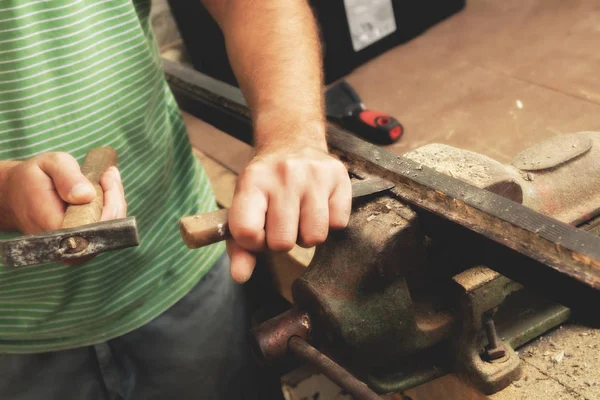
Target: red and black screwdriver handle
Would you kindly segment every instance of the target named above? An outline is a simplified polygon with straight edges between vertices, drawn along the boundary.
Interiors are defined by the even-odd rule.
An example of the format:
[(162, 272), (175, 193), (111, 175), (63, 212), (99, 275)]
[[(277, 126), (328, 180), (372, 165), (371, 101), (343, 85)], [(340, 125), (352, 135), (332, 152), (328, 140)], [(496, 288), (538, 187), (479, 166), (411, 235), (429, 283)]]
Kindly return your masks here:
[(362, 109), (357, 109), (342, 118), (341, 123), (343, 127), (362, 136), (368, 140), (380, 144), (391, 144), (397, 142), (401, 137), (404, 132), (403, 126), (393, 117), (377, 111)]

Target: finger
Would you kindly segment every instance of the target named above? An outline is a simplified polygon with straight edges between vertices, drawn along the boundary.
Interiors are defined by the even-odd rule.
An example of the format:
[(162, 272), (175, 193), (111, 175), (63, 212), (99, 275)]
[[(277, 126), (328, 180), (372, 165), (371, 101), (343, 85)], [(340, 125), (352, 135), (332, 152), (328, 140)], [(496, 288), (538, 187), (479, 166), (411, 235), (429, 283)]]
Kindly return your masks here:
[(329, 198), (329, 225), (331, 229), (342, 229), (346, 227), (350, 217), (352, 205), (352, 186), (349, 178), (339, 182)]
[(256, 259), (254, 255), (236, 243), (233, 239), (229, 239), (226, 244), (227, 248), (227, 252), (231, 260), (231, 275), (234, 280), (239, 283), (245, 283), (250, 279), (256, 264)]
[(22, 227), (21, 229), (22, 233), (28, 235), (32, 234), (36, 234), (44, 232), (48, 230), (43, 228), (36, 222), (32, 219), (28, 218), (23, 220)]
[(231, 206), (229, 210), (228, 219), (229, 229), (232, 236), (239, 245), (248, 250), (257, 252), (264, 249), (265, 241), (265, 216), (267, 209), (267, 199), (264, 192), (253, 186), (242, 182), (239, 186), (240, 188), (234, 196)]
[(31, 220), (35, 224), (40, 228), (42, 232), (60, 229), (62, 225), (66, 209), (65, 204), (59, 196), (54, 192), (48, 192), (46, 196), (43, 196), (43, 201), (38, 201), (30, 207), (35, 207), (35, 214), (33, 214)]
[(15, 214), (20, 215), (19, 219), (22, 225), (22, 229), (25, 234), (32, 234), (59, 229), (63, 222), (66, 205), (56, 192), (53, 182), (42, 170), (33, 165), (29, 173), (31, 184), (23, 186), (23, 190), (18, 200), (13, 207)]
[(100, 221), (105, 221), (120, 218), (124, 218), (126, 214), (126, 204), (123, 193), (122, 186), (118, 171), (115, 167), (111, 167), (101, 176), (100, 183), (104, 193), (104, 202)]
[(299, 228), (300, 234), (299, 244), (304, 247), (312, 247), (321, 243), (327, 239), (329, 222), (328, 193), (322, 191), (318, 191), (313, 189), (306, 193), (301, 204), (300, 213), (300, 224)]
[(81, 172), (79, 164), (73, 157), (66, 153), (48, 153), (38, 158), (37, 164), (42, 171), (52, 179), (61, 198), (66, 202), (73, 204), (82, 204), (92, 201), (96, 194), (93, 186), (85, 177)]
[(111, 167), (115, 176), (117, 182), (117, 186), (121, 194), (121, 210), (120, 208), (121, 213), (119, 213), (118, 218), (122, 218), (126, 217), (128, 205), (125, 196), (124, 189), (121, 176), (119, 171), (117, 167)]
[(294, 246), (297, 240), (298, 235), (299, 205), (300, 201), (297, 193), (283, 187), (277, 192), (272, 194), (269, 199), (266, 228), (266, 237), (268, 248), (274, 251), (286, 252), (291, 250)]

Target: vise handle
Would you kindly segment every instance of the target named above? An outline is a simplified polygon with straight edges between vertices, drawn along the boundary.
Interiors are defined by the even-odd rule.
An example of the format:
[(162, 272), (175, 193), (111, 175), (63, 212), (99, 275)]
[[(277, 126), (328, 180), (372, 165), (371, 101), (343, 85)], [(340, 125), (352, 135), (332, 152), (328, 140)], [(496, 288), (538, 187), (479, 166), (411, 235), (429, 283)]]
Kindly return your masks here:
[(327, 377), (355, 399), (360, 400), (382, 400), (382, 398), (365, 384), (340, 365), (317, 349), (308, 343), (312, 330), (312, 324), (310, 316), (307, 312), (301, 310), (297, 307), (292, 307), (291, 309), (252, 328), (249, 336), (250, 348), (255, 359), (260, 365), (268, 364), (291, 354), (300, 360), (308, 363), (317, 368), (321, 373)]

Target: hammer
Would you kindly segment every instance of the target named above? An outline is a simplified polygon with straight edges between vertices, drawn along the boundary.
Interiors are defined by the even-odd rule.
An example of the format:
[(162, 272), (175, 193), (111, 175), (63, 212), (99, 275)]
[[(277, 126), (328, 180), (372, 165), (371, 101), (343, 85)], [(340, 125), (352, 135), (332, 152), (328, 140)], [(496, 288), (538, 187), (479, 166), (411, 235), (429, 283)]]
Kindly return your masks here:
[(0, 249), (5, 267), (15, 267), (56, 262), (63, 262), (93, 256), (103, 252), (137, 246), (140, 242), (135, 217), (130, 217), (109, 221), (99, 222), (104, 202), (103, 190), (100, 184), (100, 177), (109, 167), (117, 165), (117, 153), (112, 147), (101, 147), (92, 149), (88, 152), (81, 167), (82, 174), (93, 184), (96, 191), (96, 195), (92, 202), (80, 205), (68, 205), (61, 229), (16, 238), (0, 242)]

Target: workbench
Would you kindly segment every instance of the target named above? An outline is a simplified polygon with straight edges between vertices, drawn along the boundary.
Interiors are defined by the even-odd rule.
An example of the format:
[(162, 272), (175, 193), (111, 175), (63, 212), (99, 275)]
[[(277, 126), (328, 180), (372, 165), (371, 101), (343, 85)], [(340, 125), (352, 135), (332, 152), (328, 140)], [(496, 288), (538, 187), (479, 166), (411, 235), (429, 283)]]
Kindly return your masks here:
[[(600, 130), (600, 39), (600, 9), (593, 0), (568, 1), (550, 0), (471, 0), (464, 11), (441, 23), (407, 44), (399, 46), (354, 71), (346, 77), (370, 108), (386, 112), (400, 120), (405, 128), (404, 138), (388, 148), (400, 155), (428, 143), (443, 143), (487, 155), (501, 162), (508, 162), (520, 151), (556, 134)], [(600, 399), (600, 331), (569, 323), (518, 350), (524, 366), (523, 378), (497, 394), (488, 397), (476, 392), (450, 374), (406, 393), (416, 400), (448, 398), (453, 399)], [(192, 143), (210, 150), (211, 158), (200, 151), (196, 153), (208, 172), (219, 201), (224, 207), (230, 204), (236, 174), (252, 156), (252, 149), (193, 117), (185, 115)], [(289, 254), (273, 256), (274, 282), (284, 297), (290, 299), (289, 286), (311, 259), (312, 249), (295, 248)], [(229, 157), (228, 168), (223, 167), (223, 159)]]

